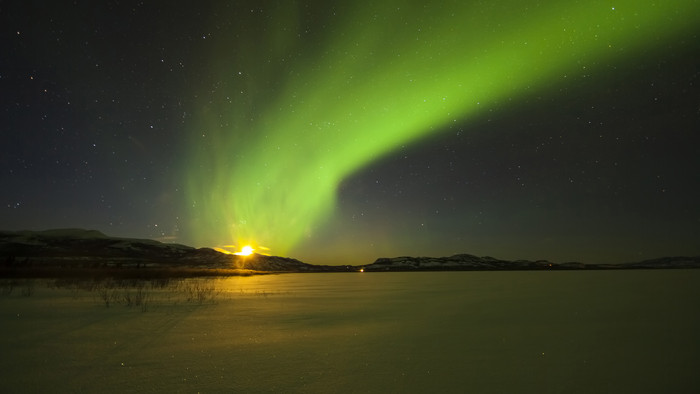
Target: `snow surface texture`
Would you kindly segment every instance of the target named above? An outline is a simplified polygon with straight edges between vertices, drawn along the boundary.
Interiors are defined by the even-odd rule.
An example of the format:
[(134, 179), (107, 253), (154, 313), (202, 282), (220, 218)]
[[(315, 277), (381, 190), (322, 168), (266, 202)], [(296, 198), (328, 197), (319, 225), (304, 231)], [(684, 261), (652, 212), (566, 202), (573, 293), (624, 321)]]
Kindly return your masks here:
[[(146, 311), (115, 301), (107, 308), (97, 291), (47, 287), (45, 281), (36, 280), (31, 291), (22, 284), (0, 296), (0, 392), (137, 392), (424, 393), (430, 392), (451, 393), (692, 393), (700, 392), (700, 346), (697, 337), (700, 327), (697, 302), (700, 298), (700, 270), (643, 270), (600, 272), (462, 272), (290, 274), (187, 281), (162, 289), (150, 289)], [(215, 295), (200, 302), (187, 302), (182, 294), (194, 284), (216, 287)]]

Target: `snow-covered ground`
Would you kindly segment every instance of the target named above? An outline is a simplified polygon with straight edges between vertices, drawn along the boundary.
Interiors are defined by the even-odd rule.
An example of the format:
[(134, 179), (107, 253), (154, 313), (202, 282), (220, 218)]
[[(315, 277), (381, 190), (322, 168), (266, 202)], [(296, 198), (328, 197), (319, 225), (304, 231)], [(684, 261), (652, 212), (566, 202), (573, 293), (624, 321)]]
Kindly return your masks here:
[[(90, 291), (66, 287), (46, 287), (46, 281), (16, 284), (11, 293), (0, 295), (0, 392), (131, 393), (167, 392), (318, 393), (517, 393), (700, 393), (700, 316), (697, 312), (700, 298), (700, 270), (637, 270), (625, 271), (356, 273), (270, 275), (169, 283), (167, 288), (144, 287), (141, 292), (144, 302), (136, 306), (137, 289), (97, 287)], [(199, 288), (203, 298), (192, 298)], [(9, 289), (0, 282), (0, 293)], [(133, 304), (126, 307), (126, 294)]]

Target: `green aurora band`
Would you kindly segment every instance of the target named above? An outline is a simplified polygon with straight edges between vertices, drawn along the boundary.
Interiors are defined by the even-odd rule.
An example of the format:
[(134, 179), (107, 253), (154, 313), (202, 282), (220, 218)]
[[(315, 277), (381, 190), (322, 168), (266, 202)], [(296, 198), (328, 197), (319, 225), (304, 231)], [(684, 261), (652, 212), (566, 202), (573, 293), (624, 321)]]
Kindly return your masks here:
[[(645, 49), (658, 47), (671, 39), (682, 39), (694, 26), (700, 13), (700, 1), (542, 1), (534, 5), (519, 0), (494, 2), (448, 1), (417, 5), (401, 1), (347, 2), (358, 4), (322, 8), (325, 24), (305, 32), (303, 7), (287, 2), (252, 21), (238, 21), (235, 14), (229, 16), (236, 28), (212, 61), (221, 81), (211, 88), (206, 102), (201, 98), (187, 164), (187, 203), (190, 237), (199, 245), (251, 244), (269, 246), (274, 254), (288, 254), (296, 244), (318, 229), (333, 212), (338, 184), (346, 177), (394, 149), (435, 132), (451, 122), (466, 120), (499, 103), (538, 91), (546, 91), (569, 76), (579, 75), (599, 64), (624, 58)], [(248, 40), (232, 37), (246, 33)]]

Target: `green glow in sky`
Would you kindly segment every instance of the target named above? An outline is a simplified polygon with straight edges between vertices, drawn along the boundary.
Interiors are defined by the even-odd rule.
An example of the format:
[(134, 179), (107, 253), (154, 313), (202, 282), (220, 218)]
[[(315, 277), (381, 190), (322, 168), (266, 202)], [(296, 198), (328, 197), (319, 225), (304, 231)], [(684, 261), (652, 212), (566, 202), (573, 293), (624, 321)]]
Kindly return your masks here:
[(451, 122), (467, 120), (500, 102), (517, 102), (518, 97), (549, 89), (573, 76), (678, 37), (695, 23), (700, 7), (696, 0), (647, 2), (633, 1), (540, 1), (533, 5), (521, 0), (494, 2), (433, 2), (428, 5), (408, 5), (403, 1), (376, 1), (372, 4), (325, 11), (317, 24), (306, 26), (304, 7), (286, 6), (266, 11), (257, 19), (243, 23), (235, 13), (229, 17), (239, 28), (222, 39), (210, 61), (220, 81), (200, 96), (201, 111), (197, 114), (187, 171), (188, 208), (193, 238), (199, 245), (252, 244), (268, 246), (275, 255), (285, 255), (308, 234), (319, 231), (324, 220), (333, 213), (337, 186), (347, 176), (398, 147), (435, 132)]

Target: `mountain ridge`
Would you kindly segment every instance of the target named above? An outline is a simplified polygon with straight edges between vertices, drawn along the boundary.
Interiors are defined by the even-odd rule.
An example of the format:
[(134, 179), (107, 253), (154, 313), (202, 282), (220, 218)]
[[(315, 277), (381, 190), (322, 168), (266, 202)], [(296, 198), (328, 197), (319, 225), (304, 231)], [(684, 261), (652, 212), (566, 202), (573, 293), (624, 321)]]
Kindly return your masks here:
[(240, 270), (294, 272), (312, 271), (314, 266), (286, 257), (258, 255), (244, 256), (222, 253), (210, 248), (196, 248), (184, 245), (147, 239), (111, 237), (95, 230), (69, 229), (58, 229), (41, 231), (0, 231), (0, 262), (4, 260), (6, 267), (40, 267), (55, 266), (67, 268), (195, 268), (222, 269), (236, 269)]
[(247, 256), (225, 253), (209, 248), (199, 248), (173, 243), (166, 243), (149, 239), (114, 237), (108, 236), (97, 230), (68, 228), (39, 231), (0, 231), (0, 263), (6, 272), (14, 273), (31, 268), (57, 267), (62, 269), (75, 268), (89, 269), (112, 268), (181, 268), (243, 270), (263, 273), (278, 272), (347, 272), (356, 271), (375, 272), (398, 271), (479, 271), (536, 270), (645, 269), (672, 268), (700, 268), (700, 256), (688, 257), (683, 256), (665, 257), (621, 264), (585, 264), (577, 262), (555, 263), (544, 260), (503, 260), (488, 256), (480, 257), (466, 253), (443, 257), (417, 257), (405, 256), (376, 259), (373, 263), (364, 265), (311, 265), (292, 258), (255, 254)]
[(371, 264), (363, 267), (364, 271), (482, 271), (517, 270), (592, 270), (615, 269), (641, 269), (678, 268), (700, 268), (700, 256), (681, 256), (663, 257), (635, 262), (615, 264), (600, 264), (590, 263), (586, 264), (577, 262), (554, 263), (547, 260), (513, 260), (515, 261), (497, 259), (489, 256), (480, 257), (469, 254), (457, 254), (452, 256), (442, 257), (418, 257), (404, 256), (389, 258), (380, 258)]

